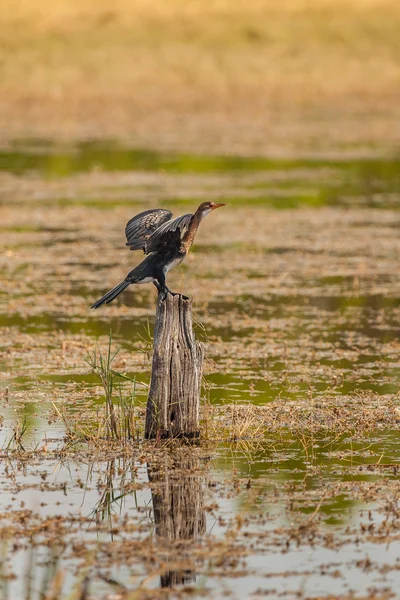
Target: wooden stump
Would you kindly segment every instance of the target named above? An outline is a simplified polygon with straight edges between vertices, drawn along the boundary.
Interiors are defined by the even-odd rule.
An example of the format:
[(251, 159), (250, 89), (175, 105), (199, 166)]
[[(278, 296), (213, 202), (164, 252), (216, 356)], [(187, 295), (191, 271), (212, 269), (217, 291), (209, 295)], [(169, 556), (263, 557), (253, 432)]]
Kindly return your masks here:
[(202, 370), (204, 354), (202, 345), (196, 341), (193, 333), (191, 301), (182, 295), (170, 295), (158, 294), (155, 329), (154, 334), (154, 351), (153, 355), (151, 384), (147, 403), (145, 437), (150, 438), (186, 437), (190, 438), (199, 436), (199, 410)]
[(187, 583), (196, 580), (195, 564), (190, 550), (192, 542), (201, 537), (206, 531), (206, 519), (204, 505), (203, 483), (204, 479), (199, 459), (194, 455), (182, 453), (171, 460), (167, 457), (164, 462), (156, 468), (148, 467), (148, 475), (152, 490), (152, 500), (156, 534), (158, 539), (158, 557), (164, 564), (163, 572), (160, 577), (160, 587), (170, 587)]

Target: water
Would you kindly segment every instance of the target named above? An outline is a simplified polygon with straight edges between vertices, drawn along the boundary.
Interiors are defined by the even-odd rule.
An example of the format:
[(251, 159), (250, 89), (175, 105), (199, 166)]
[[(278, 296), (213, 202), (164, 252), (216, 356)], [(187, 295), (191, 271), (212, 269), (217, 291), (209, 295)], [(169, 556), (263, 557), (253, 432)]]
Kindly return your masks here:
[[(108, 590), (101, 577), (110, 576), (128, 589), (137, 589), (144, 580), (150, 589), (160, 586), (160, 576), (173, 578), (184, 568), (190, 575), (195, 595), (201, 595), (204, 585), (211, 597), (241, 598), (262, 589), (270, 594), (278, 588), (285, 598), (301, 589), (311, 597), (329, 592), (335, 594), (353, 591), (366, 593), (370, 586), (395, 588), (399, 584), (397, 564), (398, 552), (397, 529), (379, 494), (382, 484), (382, 472), (359, 468), (356, 448), (354, 465), (330, 456), (338, 447), (343, 454), (346, 446), (325, 441), (315, 452), (315, 459), (305, 461), (303, 448), (287, 439), (288, 447), (280, 453), (269, 447), (239, 449), (226, 446), (213, 451), (213, 457), (194, 458), (188, 472), (182, 462), (175, 474), (174, 452), (165, 456), (168, 470), (163, 463), (153, 470), (153, 494), (149, 488), (149, 466), (141, 462), (137, 452), (127, 460), (87, 460), (84, 455), (74, 459), (46, 460), (41, 453), (20, 472), (13, 460), (8, 464), (7, 475), (3, 474), (2, 513), (24, 516), (20, 526), (14, 524), (13, 541), (21, 539), (29, 532), (34, 532), (35, 544), (46, 543), (61, 553), (60, 563), (68, 574), (67, 587), (74, 584), (72, 575), (81, 562), (96, 557), (91, 569), (92, 590)], [(167, 519), (169, 510), (178, 511), (179, 528), (191, 532), (197, 529), (192, 519), (202, 520), (201, 531), (180, 546), (159, 538), (155, 529), (162, 519)], [(18, 549), (10, 552), (13, 569), (22, 570), (27, 561), (27, 552)], [(393, 452), (386, 450), (385, 462), (398, 456), (398, 436), (389, 432), (385, 436)], [(387, 468), (384, 485), (395, 493), (397, 476)], [(185, 504), (169, 508), (167, 497), (179, 497), (186, 496)], [(10, 581), (10, 587), (18, 596), (23, 588), (23, 579)], [(164, 502), (164, 513), (154, 512), (160, 494)], [(34, 572), (36, 579), (41, 580), (43, 566), (40, 561)], [(384, 443), (377, 441), (374, 448), (375, 456), (383, 450)]]
[[(0, 235), (5, 249), (1, 257), (0, 327), (3, 340), (0, 357), (2, 470), (0, 474), (3, 551), (9, 572), (18, 576), (8, 581), (8, 597), (26, 595), (29, 578), (37, 590), (44, 579), (62, 571), (64, 593), (80, 586), (87, 575), (93, 597), (108, 597), (134, 590), (157, 598), (159, 585), (172, 585), (178, 595), (183, 580), (193, 595), (220, 598), (318, 596), (398, 592), (398, 424), (400, 295), (398, 220), (400, 164), (397, 158), (366, 160), (277, 160), (171, 155), (126, 149), (113, 144), (56, 148), (44, 142), (28, 147), (20, 142), (0, 154), (2, 177)], [(123, 225), (137, 211), (163, 203), (179, 214), (210, 198), (228, 202), (228, 206), (202, 223), (195, 246), (182, 267), (169, 275), (171, 288), (193, 297), (197, 336), (207, 345), (203, 397), (214, 407), (207, 441), (195, 449), (161, 448), (151, 450), (140, 440), (122, 452), (88, 444), (70, 445), (66, 437), (69, 419), (79, 426), (94, 420), (104, 398), (96, 377), (85, 360), (96, 344), (105, 351), (111, 329), (114, 346), (121, 346), (115, 368), (136, 379), (138, 407), (145, 405), (150, 372), (151, 335), (156, 294), (150, 285), (126, 292), (111, 306), (90, 312), (89, 305), (124, 277), (139, 257), (124, 248)], [(253, 405), (258, 411), (246, 424), (236, 423), (233, 405)], [(27, 430), (18, 443), (18, 434), (25, 425)], [(121, 381), (123, 391), (131, 384)]]

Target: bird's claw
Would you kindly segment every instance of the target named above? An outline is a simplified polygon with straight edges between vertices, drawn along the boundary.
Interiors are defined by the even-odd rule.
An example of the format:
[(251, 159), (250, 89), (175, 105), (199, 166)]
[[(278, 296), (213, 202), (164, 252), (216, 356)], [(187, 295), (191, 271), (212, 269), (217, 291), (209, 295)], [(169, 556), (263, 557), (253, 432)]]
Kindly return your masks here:
[[(169, 289), (170, 288), (165, 287), (160, 289), (159, 293), (162, 294), (163, 299), (165, 299), (169, 293), (172, 297), (173, 297), (181, 295), (177, 292), (174, 292)], [(181, 296), (185, 299), (189, 299), (185, 296)]]
[(189, 298), (188, 297), (184, 295), (179, 293), (180, 292), (174, 292), (172, 291), (168, 288), (166, 288), (167, 293), (172, 294), (170, 295), (174, 297), (176, 296), (180, 296), (185, 300), (189, 300)]
[(165, 298), (169, 293), (171, 296), (175, 296), (177, 294), (173, 292), (169, 289), (169, 288), (165, 286), (164, 288)]
[[(161, 296), (162, 300), (165, 300), (168, 294), (169, 294), (174, 297), (174, 296), (181, 295), (177, 292), (173, 292), (165, 285), (163, 286), (155, 282), (154, 283), (158, 291), (159, 295)], [(183, 300), (189, 300), (188, 296), (182, 295)]]

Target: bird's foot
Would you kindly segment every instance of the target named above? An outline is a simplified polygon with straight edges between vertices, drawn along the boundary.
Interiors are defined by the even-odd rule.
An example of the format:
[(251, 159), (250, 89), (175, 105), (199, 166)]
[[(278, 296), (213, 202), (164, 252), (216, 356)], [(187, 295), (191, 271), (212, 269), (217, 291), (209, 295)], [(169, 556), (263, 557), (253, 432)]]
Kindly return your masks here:
[(173, 296), (182, 296), (182, 298), (186, 300), (190, 299), (188, 297), (184, 295), (179, 293), (180, 292), (175, 292), (171, 291), (168, 287), (165, 286), (166, 291)]
[[(166, 285), (162, 286), (158, 282), (154, 282), (159, 294), (161, 294), (163, 301), (166, 298), (168, 294), (169, 294), (174, 297), (174, 296), (181, 295), (177, 292), (174, 292), (169, 289)], [(188, 296), (182, 295), (182, 298), (185, 300), (189, 300)]]
[(166, 286), (161, 285), (157, 282), (153, 282), (156, 287), (158, 291), (159, 297), (161, 297), (162, 300), (165, 300), (167, 296), (170, 291)]
[(168, 294), (172, 295), (170, 296), (174, 296), (177, 294), (173, 292), (165, 285), (163, 290), (165, 294), (165, 296)]
[(173, 297), (177, 296), (181, 296), (185, 301), (190, 300), (188, 299), (190, 298), (185, 295), (181, 294), (178, 292), (172, 292), (172, 291), (168, 289), (167, 292), (171, 294)]
[(162, 292), (164, 300), (169, 293), (172, 297), (179, 296), (183, 296), (181, 297), (185, 300), (189, 300), (189, 298), (187, 296), (183, 295), (178, 292), (174, 292), (169, 289), (169, 288), (166, 287), (161, 290), (161, 294)]
[(153, 282), (158, 292), (158, 294), (163, 294), (164, 299), (165, 298), (167, 293), (168, 293), (168, 288), (165, 286), (159, 283), (158, 281), (154, 280)]

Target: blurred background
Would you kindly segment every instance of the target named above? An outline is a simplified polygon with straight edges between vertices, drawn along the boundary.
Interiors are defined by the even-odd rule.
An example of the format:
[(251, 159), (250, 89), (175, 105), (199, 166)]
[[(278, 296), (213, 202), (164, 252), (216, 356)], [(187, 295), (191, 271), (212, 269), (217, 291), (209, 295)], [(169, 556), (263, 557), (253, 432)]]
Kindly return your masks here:
[(133, 147), (239, 154), (332, 153), (374, 152), (391, 148), (398, 143), (400, 131), (400, 3), (393, 0), (143, 0), (3, 0), (0, 9), (0, 125), (2, 142), (17, 138), (41, 138), (70, 141), (101, 138), (126, 140)]
[[(8, 566), (0, 568), (0, 597), (31, 599), (31, 578), (37, 586), (46, 542), (61, 535), (67, 557), (62, 565), (69, 599), (74, 577), (86, 582), (86, 556), (93, 561), (93, 597), (103, 598), (104, 581), (126, 582), (127, 588), (112, 588), (114, 598), (132, 585), (155, 586), (165, 565), (158, 541), (147, 554), (154, 524), (145, 518), (151, 495), (123, 487), (137, 475), (94, 448), (80, 456), (73, 432), (82, 437), (82, 423), (97, 432), (105, 394), (86, 358), (101, 350), (120, 348), (112, 367), (127, 377), (114, 392), (130, 398), (136, 411), (139, 439), (150, 378), (153, 328), (157, 295), (153, 285), (132, 286), (109, 305), (91, 311), (89, 307), (119, 282), (143, 257), (125, 248), (124, 226), (135, 213), (162, 205), (178, 215), (193, 212), (204, 200), (227, 203), (204, 220), (186, 261), (167, 275), (169, 288), (192, 297), (197, 336), (206, 346), (202, 398), (217, 436), (212, 462), (218, 484), (210, 499), (209, 527), (211, 546), (204, 546), (205, 568), (198, 553), (193, 556), (212, 598), (278, 597), (355, 598), (351, 590), (371, 599), (397, 597), (400, 587), (398, 486), (400, 358), (400, 0), (0, 0), (0, 434), (1, 460), (0, 538), (9, 539)], [(143, 559), (139, 548), (119, 546), (120, 534), (132, 535), (124, 516), (141, 527)], [(108, 515), (121, 516), (111, 549), (105, 531), (93, 527)], [(33, 448), (28, 464), (8, 462), (13, 443), (17, 449)], [(251, 576), (246, 575), (240, 548), (247, 548)], [(236, 407), (249, 408), (247, 421), (238, 419)], [(235, 553), (224, 553), (228, 538), (236, 547)], [(209, 567), (222, 547), (215, 574)], [(98, 563), (112, 579), (101, 581)], [(207, 593), (202, 583), (189, 595)], [(70, 456), (60, 469), (61, 450)], [(2, 573), (15, 573), (4, 585)], [(121, 556), (121, 570), (111, 562)], [(139, 470), (139, 483), (148, 476)]]

